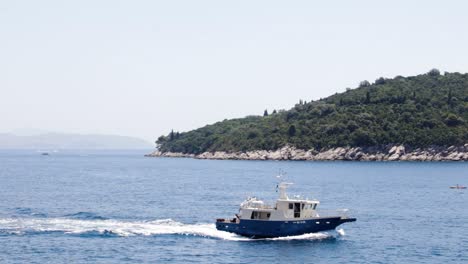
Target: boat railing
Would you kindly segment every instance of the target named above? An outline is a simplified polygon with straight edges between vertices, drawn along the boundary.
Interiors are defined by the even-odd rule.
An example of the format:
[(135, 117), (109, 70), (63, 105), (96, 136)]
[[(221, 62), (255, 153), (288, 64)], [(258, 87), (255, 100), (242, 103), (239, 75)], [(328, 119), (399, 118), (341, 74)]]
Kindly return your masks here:
[(241, 204), (241, 208), (243, 208), (248, 209), (246, 208), (253, 209), (268, 209), (270, 210), (276, 208), (269, 204), (258, 204), (248, 203), (244, 203), (246, 204)]
[(335, 210), (317, 210), (317, 216), (320, 217), (334, 217), (349, 218), (349, 209), (337, 209)]

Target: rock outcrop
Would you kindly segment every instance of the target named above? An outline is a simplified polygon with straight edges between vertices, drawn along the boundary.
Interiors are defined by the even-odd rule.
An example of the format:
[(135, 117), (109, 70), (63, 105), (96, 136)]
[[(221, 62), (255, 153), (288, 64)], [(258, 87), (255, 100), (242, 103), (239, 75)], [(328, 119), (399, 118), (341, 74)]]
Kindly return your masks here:
[(206, 152), (196, 155), (192, 154), (168, 152), (161, 152), (157, 150), (152, 153), (144, 155), (150, 157), (183, 157), (201, 159), (236, 160), (307, 160), (314, 161), (337, 160), (362, 161), (468, 161), (468, 144), (460, 146), (440, 147), (435, 146), (423, 149), (410, 147), (402, 145), (389, 145), (381, 147), (342, 147), (318, 150), (313, 149), (307, 150), (298, 149), (291, 146), (286, 146), (277, 150), (273, 151), (260, 150), (244, 152), (233, 152), (233, 153), (217, 151), (218, 152)]

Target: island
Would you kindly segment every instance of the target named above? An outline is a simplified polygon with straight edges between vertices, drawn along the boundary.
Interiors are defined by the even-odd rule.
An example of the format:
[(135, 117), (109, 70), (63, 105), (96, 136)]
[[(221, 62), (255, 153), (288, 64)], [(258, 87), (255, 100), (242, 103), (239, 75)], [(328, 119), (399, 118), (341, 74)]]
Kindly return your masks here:
[(226, 120), (185, 132), (171, 132), (158, 138), (155, 151), (145, 156), (154, 157), (188, 157), (202, 159), (282, 160), (342, 160), (365, 161), (468, 161), (468, 74), (446, 72), (442, 74), (435, 68), (426, 73), (410, 77), (379, 78), (373, 82), (363, 81), (354, 89), (347, 88), (345, 92), (332, 95), (326, 98), (309, 102), (301, 100), (289, 110), (273, 110), (270, 114), (266, 109), (262, 115)]

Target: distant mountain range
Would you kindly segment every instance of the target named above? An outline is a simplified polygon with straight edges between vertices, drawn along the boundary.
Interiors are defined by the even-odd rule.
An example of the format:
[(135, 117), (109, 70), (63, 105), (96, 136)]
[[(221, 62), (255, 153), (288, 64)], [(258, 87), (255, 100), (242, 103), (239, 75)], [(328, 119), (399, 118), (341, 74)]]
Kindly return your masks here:
[(154, 146), (150, 143), (141, 139), (132, 137), (112, 135), (84, 134), (71, 134), (63, 133), (43, 132), (36, 134), (26, 135), (23, 133), (0, 133), (0, 149), (37, 149), (44, 150), (67, 149), (148, 149)]

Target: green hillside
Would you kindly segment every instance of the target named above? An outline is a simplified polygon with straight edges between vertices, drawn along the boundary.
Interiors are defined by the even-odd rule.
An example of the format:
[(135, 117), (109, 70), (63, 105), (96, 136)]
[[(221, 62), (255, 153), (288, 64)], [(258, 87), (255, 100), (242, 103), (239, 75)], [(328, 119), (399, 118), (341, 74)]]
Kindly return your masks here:
[(162, 152), (177, 152), (197, 154), (207, 151), (224, 151), (231, 152), (255, 150), (275, 150), (287, 144), (303, 149), (352, 146), (379, 146), (392, 143), (418, 147), (457, 145), (468, 143), (468, 74), (452, 73), (441, 74), (435, 69), (425, 74), (409, 77), (398, 76), (392, 79), (379, 78), (373, 84), (363, 80), (357, 89), (348, 89), (343, 93), (336, 94), (320, 100), (305, 103), (301, 101), (288, 111), (283, 110), (262, 116), (250, 116), (243, 118), (227, 120), (184, 133), (172, 132), (165, 136), (159, 137), (156, 143)]

